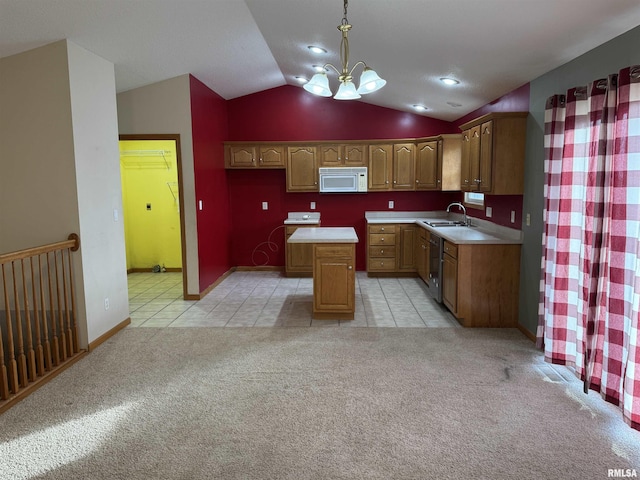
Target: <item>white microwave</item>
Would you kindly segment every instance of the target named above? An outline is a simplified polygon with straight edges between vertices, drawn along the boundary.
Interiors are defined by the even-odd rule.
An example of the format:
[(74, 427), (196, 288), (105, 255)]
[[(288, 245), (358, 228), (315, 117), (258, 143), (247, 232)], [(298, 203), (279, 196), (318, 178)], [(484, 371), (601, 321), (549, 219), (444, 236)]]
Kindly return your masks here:
[(367, 167), (321, 167), (319, 170), (319, 180), (320, 192), (325, 193), (338, 193), (361, 192), (367, 192), (368, 184)]

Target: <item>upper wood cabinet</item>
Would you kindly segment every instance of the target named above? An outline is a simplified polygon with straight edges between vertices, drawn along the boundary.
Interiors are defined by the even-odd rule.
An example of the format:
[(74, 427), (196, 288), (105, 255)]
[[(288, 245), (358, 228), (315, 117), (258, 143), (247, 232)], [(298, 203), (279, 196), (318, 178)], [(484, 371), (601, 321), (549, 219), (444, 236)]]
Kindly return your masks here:
[(318, 170), (315, 146), (289, 146), (287, 150), (287, 161), (286, 168), (287, 192), (312, 191), (318, 191)]
[(511, 112), (507, 113), (491, 113), (478, 118), (461, 126), (462, 133), (461, 166), (461, 190), (466, 191), (479, 192), (497, 195), (502, 194), (523, 194), (524, 186), (524, 160), (525, 152), (527, 112)]
[(393, 146), (389, 144), (375, 144), (369, 145), (368, 184), (368, 191), (381, 191), (390, 189), (390, 183), (393, 171), (392, 169), (393, 161)]
[(461, 157), (462, 134), (443, 134), (437, 137), (429, 138), (418, 141), (416, 149), (416, 179), (415, 186), (416, 190), (460, 191)]
[(354, 167), (367, 165), (367, 147), (363, 144), (322, 144), (318, 146), (319, 167)]
[(393, 178), (392, 189), (397, 190), (415, 190), (415, 157), (416, 145), (412, 143), (393, 144)]
[(228, 144), (225, 149), (225, 164), (226, 168), (285, 168), (286, 164), (285, 149), (284, 145), (258, 144)]
[(414, 143), (399, 143), (397, 144), (375, 144), (369, 145), (368, 180), (368, 190), (373, 191), (400, 190), (415, 190), (415, 155), (416, 147)]
[(439, 190), (438, 175), (438, 140), (429, 140), (427, 141), (419, 142), (416, 147), (416, 190)]

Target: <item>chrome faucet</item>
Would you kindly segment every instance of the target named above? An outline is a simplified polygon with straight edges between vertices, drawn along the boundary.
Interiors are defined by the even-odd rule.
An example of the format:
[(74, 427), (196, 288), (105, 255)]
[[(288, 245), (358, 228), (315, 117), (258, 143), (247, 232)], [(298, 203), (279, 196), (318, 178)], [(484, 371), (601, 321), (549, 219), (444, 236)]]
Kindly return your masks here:
[(455, 206), (460, 208), (462, 210), (464, 217), (464, 225), (466, 226), (470, 226), (470, 223), (467, 216), (466, 209), (462, 203), (458, 202), (454, 202), (454, 203), (449, 204), (446, 210), (447, 213), (449, 213), (451, 208)]

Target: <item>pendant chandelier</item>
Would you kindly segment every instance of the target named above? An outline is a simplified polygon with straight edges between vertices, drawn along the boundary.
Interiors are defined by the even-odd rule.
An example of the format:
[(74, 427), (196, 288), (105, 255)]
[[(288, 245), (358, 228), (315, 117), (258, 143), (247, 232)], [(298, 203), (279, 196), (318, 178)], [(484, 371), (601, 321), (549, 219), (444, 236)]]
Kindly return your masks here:
[[(385, 85), (386, 81), (379, 77), (377, 73), (366, 65), (363, 61), (359, 61), (349, 70), (349, 51), (348, 32), (352, 28), (347, 19), (347, 14), (348, 0), (344, 0), (344, 15), (341, 23), (337, 28), (341, 31), (342, 35), (340, 47), (340, 54), (341, 68), (340, 70), (330, 63), (323, 65), (323, 71), (315, 74), (308, 83), (303, 86), (303, 88), (313, 94), (325, 97), (332, 96), (326, 71), (329, 67), (337, 73), (340, 84), (337, 93), (332, 97), (337, 100), (349, 100), (361, 98), (361, 95), (368, 94), (377, 91)], [(359, 86), (357, 90), (352, 80), (354, 70), (361, 65), (364, 67), (360, 79)]]

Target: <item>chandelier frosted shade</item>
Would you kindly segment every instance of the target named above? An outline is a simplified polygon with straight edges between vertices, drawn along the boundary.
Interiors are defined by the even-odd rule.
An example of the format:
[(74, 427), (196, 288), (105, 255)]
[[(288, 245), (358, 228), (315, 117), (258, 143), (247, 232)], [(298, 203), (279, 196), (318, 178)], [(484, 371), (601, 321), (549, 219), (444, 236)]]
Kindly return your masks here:
[(332, 93), (329, 87), (329, 83), (328, 78), (326, 73), (321, 72), (314, 75), (309, 82), (302, 86), (306, 90), (311, 93), (319, 96), (328, 97), (332, 96)]
[(357, 92), (362, 95), (374, 92), (380, 89), (386, 84), (386, 80), (380, 78), (376, 72), (368, 67), (366, 67), (361, 74), (359, 86)]
[(334, 96), (334, 99), (339, 100), (350, 100), (357, 99), (361, 98), (360, 94), (358, 93), (354, 84), (350, 80), (345, 82), (341, 82), (337, 92)]

